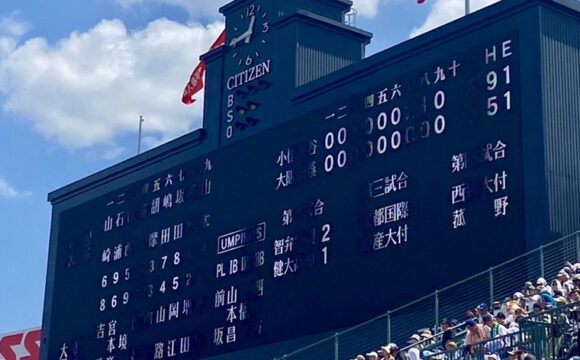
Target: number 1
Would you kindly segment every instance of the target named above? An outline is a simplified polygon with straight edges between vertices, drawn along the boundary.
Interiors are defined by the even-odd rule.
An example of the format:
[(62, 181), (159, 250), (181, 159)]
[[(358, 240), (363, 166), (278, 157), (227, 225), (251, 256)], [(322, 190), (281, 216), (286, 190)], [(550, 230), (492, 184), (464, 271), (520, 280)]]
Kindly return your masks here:
[(511, 110), (511, 91), (507, 91), (504, 95), (504, 97), (506, 100), (506, 108), (507, 110)]

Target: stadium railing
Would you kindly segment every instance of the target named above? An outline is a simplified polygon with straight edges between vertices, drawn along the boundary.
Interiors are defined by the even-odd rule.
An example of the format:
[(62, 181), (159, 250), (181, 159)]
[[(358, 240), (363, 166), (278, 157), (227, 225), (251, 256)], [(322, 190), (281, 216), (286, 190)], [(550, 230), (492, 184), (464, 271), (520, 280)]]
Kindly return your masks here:
[(352, 359), (358, 354), (363, 354), (369, 351), (375, 351), (382, 346), (392, 342), (402, 347), (410, 335), (422, 328), (429, 327), (437, 329), (442, 319), (463, 319), (467, 310), (482, 302), (491, 304), (496, 300), (502, 300), (507, 297), (511, 297), (515, 291), (519, 291), (526, 281), (535, 281), (539, 276), (551, 281), (568, 260), (573, 263), (580, 261), (580, 230), (576, 232), (509, 260), (447, 287), (443, 288), (405, 305), (389, 311), (365, 322), (337, 333), (331, 336), (287, 354), (283, 355), (273, 360), (341, 360)]

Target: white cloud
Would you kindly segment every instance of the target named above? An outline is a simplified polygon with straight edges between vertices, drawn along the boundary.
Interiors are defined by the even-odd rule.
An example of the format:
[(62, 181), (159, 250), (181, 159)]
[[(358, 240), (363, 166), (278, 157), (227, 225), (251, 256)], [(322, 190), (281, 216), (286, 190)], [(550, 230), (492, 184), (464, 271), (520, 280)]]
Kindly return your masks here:
[(385, 0), (353, 0), (353, 6), (358, 12), (362, 16), (373, 18), (378, 14), (379, 5)]
[[(198, 24), (184, 25), (165, 19), (157, 19), (141, 30), (129, 33), (121, 20), (103, 20), (93, 28), (83, 33), (76, 32), (54, 44), (50, 44), (43, 38), (34, 38), (0, 56), (0, 92), (6, 96), (6, 102), (2, 105), (5, 111), (17, 113), (32, 122), (37, 130), (49, 138), (56, 139), (60, 144), (72, 149), (104, 144), (111, 150), (104, 157), (117, 156), (121, 151), (115, 140), (125, 134), (137, 134), (139, 114), (145, 117), (144, 135), (167, 139), (181, 135), (201, 125), (202, 104), (186, 106), (181, 103), (181, 95), (200, 54), (204, 53), (221, 32), (224, 25), (218, 22), (204, 27)], [(0, 38), (0, 48), (10, 49), (10, 44), (3, 47)]]
[(18, 38), (22, 36), (28, 32), (30, 28), (30, 24), (27, 22), (19, 19), (19, 12), (15, 11), (8, 16), (4, 16), (0, 17), (0, 34), (8, 35), (9, 36)]
[[(447, 23), (459, 18), (465, 14), (465, 0), (434, 0), (430, 11), (424, 23), (420, 26), (412, 30), (410, 37), (414, 37), (424, 33)], [(471, 0), (471, 12), (475, 11), (499, 1), (500, 0)]]
[(4, 180), (0, 177), (0, 197), (7, 198), (13, 198), (30, 196), (31, 194), (28, 192), (21, 192), (17, 190), (10, 185)]
[(23, 20), (19, 19), (19, 11), (13, 11), (10, 15), (4, 16), (0, 16), (0, 57), (10, 53), (16, 48), (19, 38), (26, 34), (30, 28), (30, 24)]

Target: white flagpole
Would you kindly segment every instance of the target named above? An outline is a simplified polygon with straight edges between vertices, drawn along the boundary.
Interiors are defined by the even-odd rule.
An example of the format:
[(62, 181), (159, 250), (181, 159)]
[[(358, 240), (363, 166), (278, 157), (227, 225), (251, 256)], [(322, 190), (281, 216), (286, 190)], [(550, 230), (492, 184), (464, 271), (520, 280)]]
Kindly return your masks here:
[(465, 15), (469, 15), (470, 13), (470, 0), (465, 0)]
[(140, 116), (139, 119), (139, 130), (138, 141), (138, 145), (137, 154), (140, 154), (141, 152), (141, 145), (142, 129), (142, 125), (144, 121), (143, 116)]

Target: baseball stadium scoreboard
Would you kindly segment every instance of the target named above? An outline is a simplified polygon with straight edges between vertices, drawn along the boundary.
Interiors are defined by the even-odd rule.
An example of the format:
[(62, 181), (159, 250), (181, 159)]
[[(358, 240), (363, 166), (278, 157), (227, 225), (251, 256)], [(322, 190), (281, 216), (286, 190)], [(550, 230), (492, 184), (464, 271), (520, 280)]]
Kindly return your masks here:
[[(85, 198), (54, 213), (49, 269), (50, 321), (44, 323), (43, 360), (148, 360), (204, 358), (355, 325), (436, 288), (492, 266), (500, 248), (503, 258), (514, 257), (526, 249), (521, 240), (525, 228), (522, 126), (522, 71), (519, 32), (509, 31), (495, 36), (476, 38), (452, 52), (442, 53), (420, 64), (408, 58), (405, 70), (374, 77), (349, 95), (340, 95), (300, 116), (202, 154), (164, 167), (162, 159), (153, 163), (146, 174), (116, 178), (117, 186)], [(261, 80), (270, 81), (278, 62), (264, 59)]]

